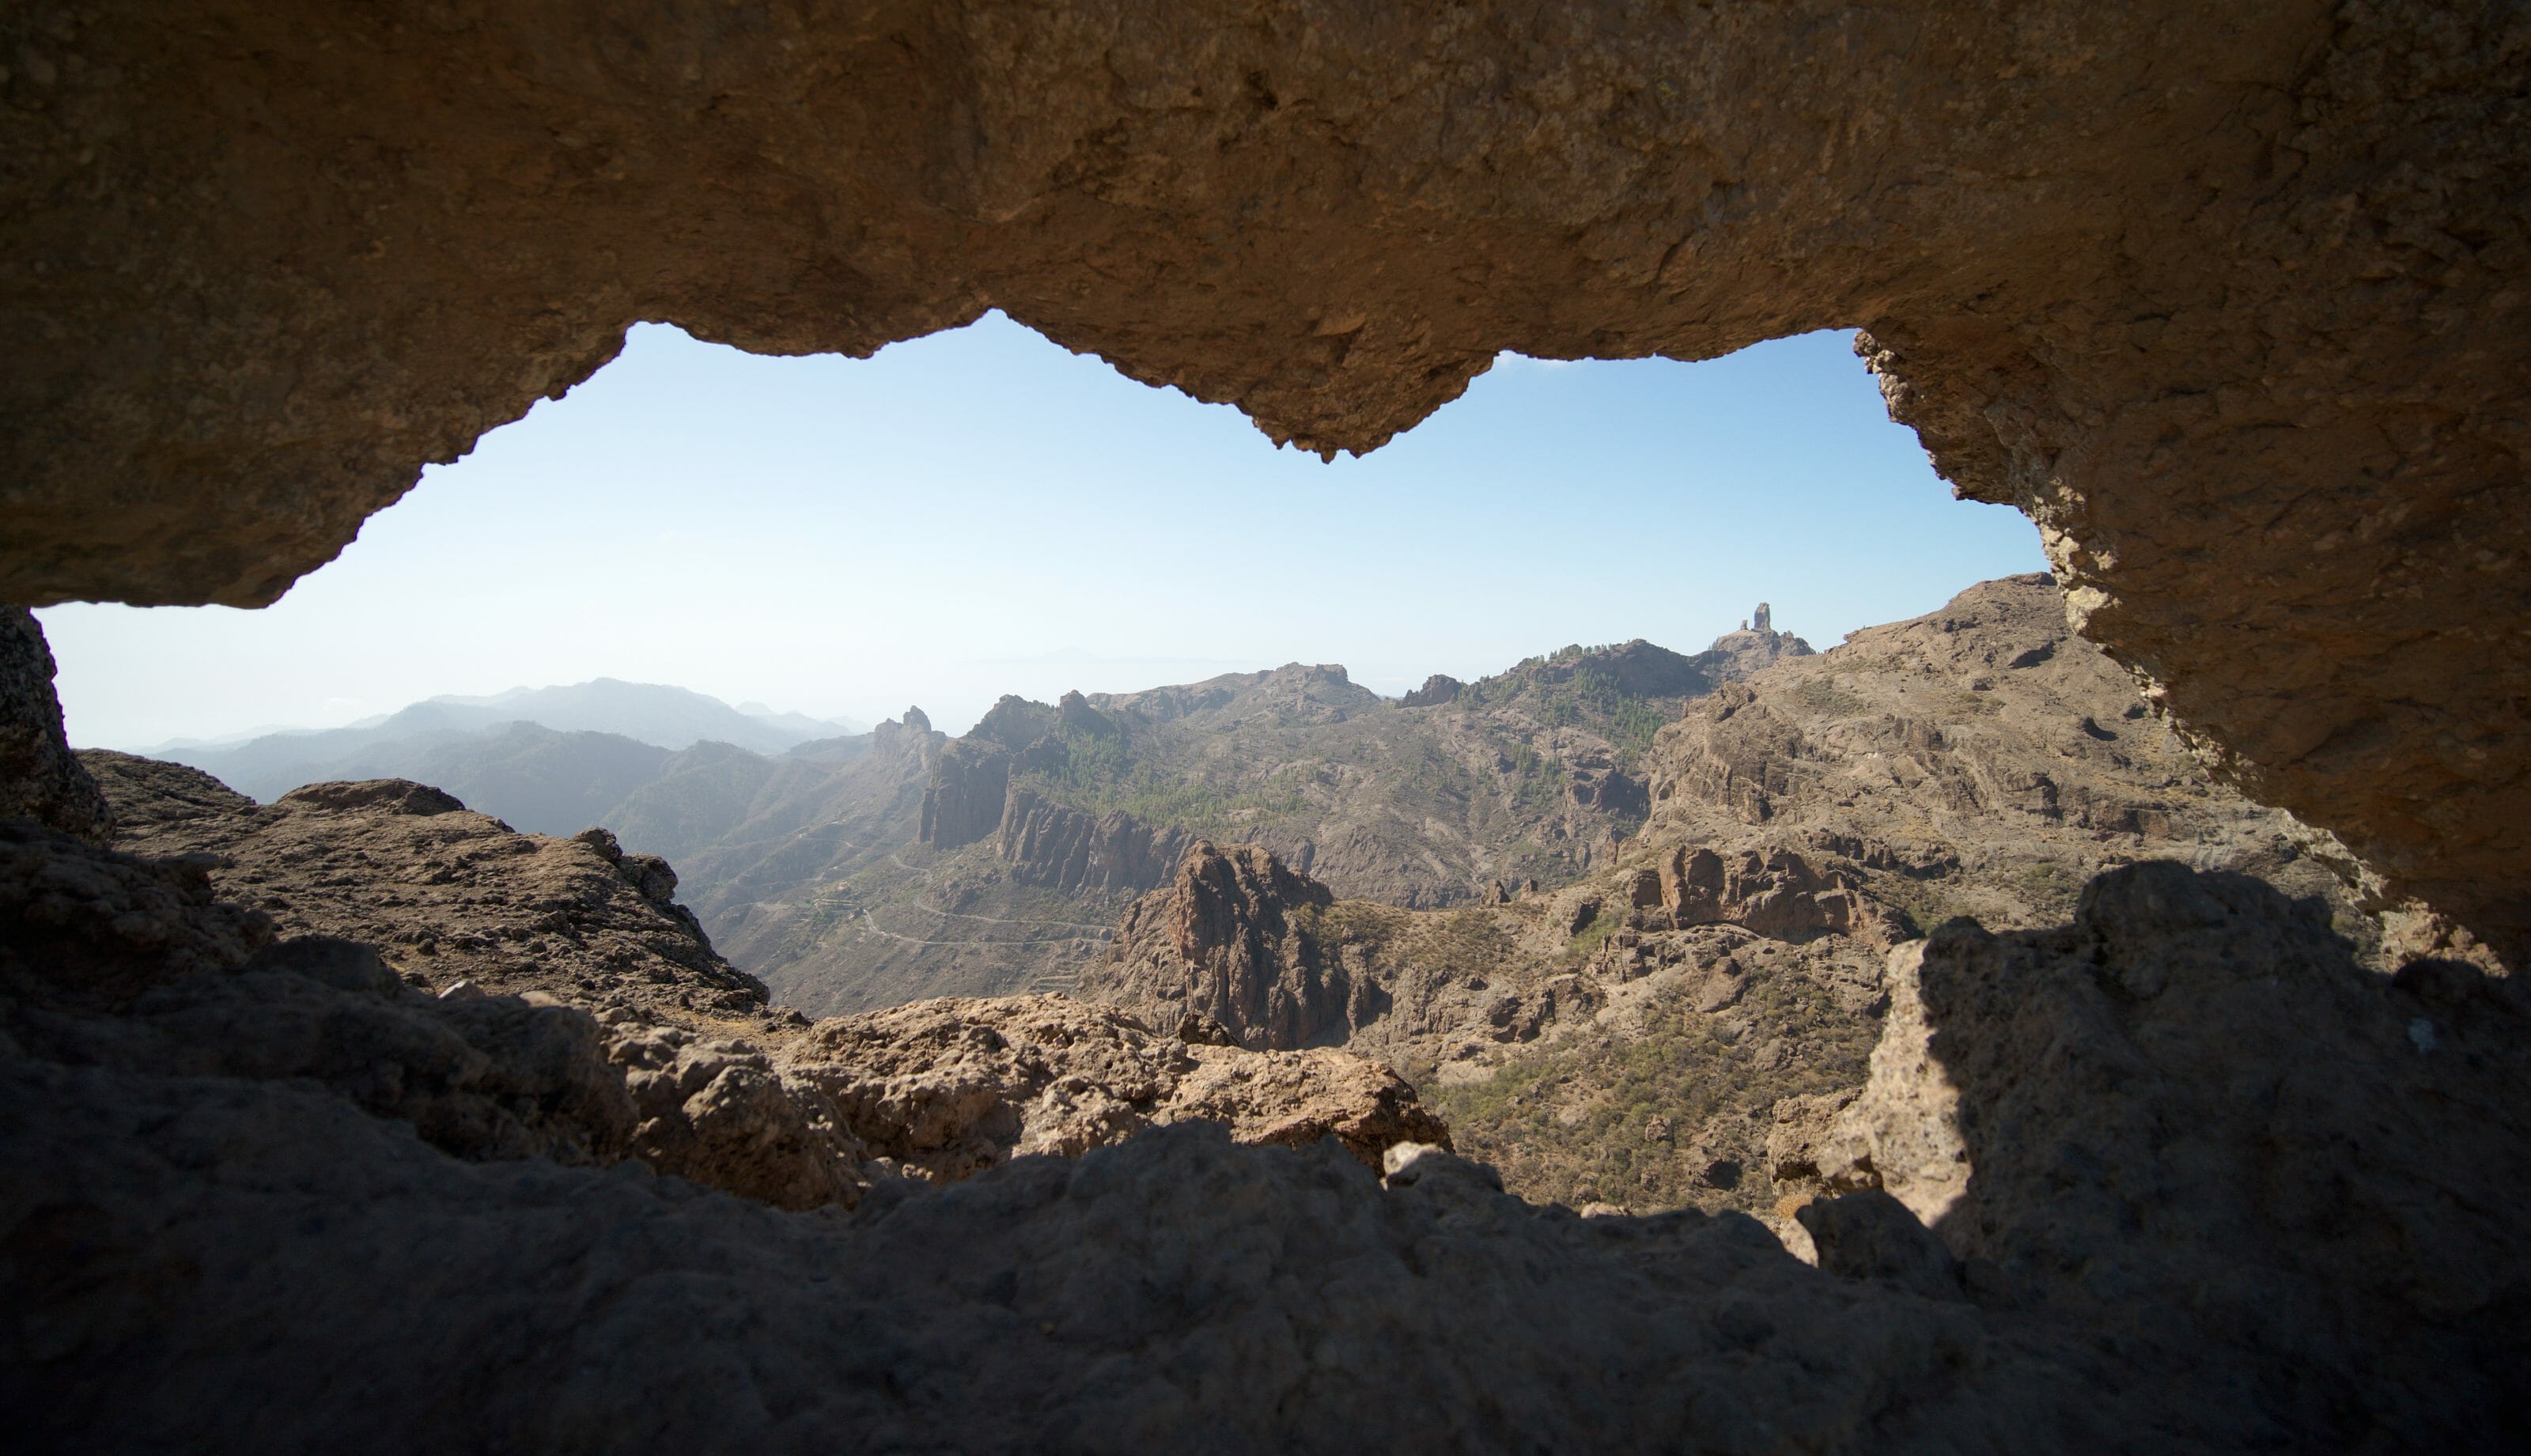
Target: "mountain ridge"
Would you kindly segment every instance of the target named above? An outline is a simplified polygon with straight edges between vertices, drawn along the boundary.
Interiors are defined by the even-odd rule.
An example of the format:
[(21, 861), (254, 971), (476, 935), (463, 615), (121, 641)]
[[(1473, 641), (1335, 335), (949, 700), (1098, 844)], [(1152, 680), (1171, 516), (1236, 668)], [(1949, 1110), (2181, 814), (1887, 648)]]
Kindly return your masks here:
[(266, 802), (303, 783), (334, 779), (403, 775), (437, 756), (445, 762), (452, 741), (494, 735), (523, 722), (556, 733), (596, 733), (674, 753), (713, 740), (764, 754), (781, 753), (807, 742), (835, 736), (848, 725), (793, 714), (758, 716), (687, 688), (601, 678), (571, 685), (513, 689), (487, 696), (443, 695), (409, 704), (393, 712), (340, 728), (267, 732), (239, 742), (164, 745), (150, 755), (207, 771), (240, 792)]

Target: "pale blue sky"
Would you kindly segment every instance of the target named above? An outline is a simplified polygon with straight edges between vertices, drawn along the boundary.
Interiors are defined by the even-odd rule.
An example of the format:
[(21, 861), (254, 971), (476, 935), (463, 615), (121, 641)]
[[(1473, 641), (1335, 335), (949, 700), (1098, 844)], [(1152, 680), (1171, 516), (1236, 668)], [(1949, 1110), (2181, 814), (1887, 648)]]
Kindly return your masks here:
[(872, 360), (756, 358), (651, 324), (634, 329), (621, 358), (559, 402), (544, 402), (370, 521), (344, 554), (265, 611), (71, 605), (43, 611), (76, 742), (126, 747), (279, 724), (327, 727), (430, 696), (610, 677), (683, 685), (734, 701), (873, 720), (917, 701), (954, 732), (1006, 692), (1121, 691), (1295, 661), (1346, 663), (1358, 682), (1394, 695), (1435, 671), (1473, 679), (1544, 649), (1640, 637), (1692, 651), (1770, 599), (1777, 623), (1827, 648), (1854, 628), (1930, 611), (1973, 581), (2045, 567), (2034, 529), (2015, 511), (1952, 501), (1909, 431), (1891, 424), (1845, 333), (1778, 340), (1714, 363), (1501, 361), (1454, 404), (1367, 459), (1277, 451), (1236, 412), (1134, 382), (994, 314), (974, 327), (893, 346)]

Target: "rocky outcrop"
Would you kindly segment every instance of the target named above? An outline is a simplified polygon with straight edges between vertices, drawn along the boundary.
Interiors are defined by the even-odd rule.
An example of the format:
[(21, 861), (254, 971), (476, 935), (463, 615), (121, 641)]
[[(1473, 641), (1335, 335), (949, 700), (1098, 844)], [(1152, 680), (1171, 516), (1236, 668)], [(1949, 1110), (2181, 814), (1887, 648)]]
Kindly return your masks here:
[(270, 914), (282, 933), (331, 936), (381, 947), (409, 981), (437, 992), (463, 982), (490, 992), (544, 992), (595, 1010), (675, 1011), (760, 1021), (766, 1013), (764, 987), (716, 953), (690, 912), (674, 901), (675, 873), (657, 857), (625, 855), (604, 829), (568, 840), (520, 834), (432, 788), (401, 780), (310, 785), (261, 807), (189, 767), (103, 751), (81, 755), (116, 809), (124, 847), (151, 855), (209, 855), (211, 888)]
[(1828, 653), (1785, 659), (1694, 702), (1656, 738), (1647, 842), (1709, 849), (1719, 858), (1794, 856), (1779, 870), (1805, 896), (1875, 881), (1884, 904), (1912, 905), (1924, 925), (1965, 913), (1997, 925), (2063, 917), (2080, 885), (2099, 869), (2143, 857), (2183, 857), (2196, 866), (2251, 871), (2338, 907), (2342, 930), (2371, 944), (2383, 930), (2367, 914), (2383, 900), (2335, 839), (2215, 785), (2116, 665), (2065, 628), (2063, 600), (2050, 578), (2030, 575), (1977, 585), (1928, 616), (1858, 632)]
[(1170, 876), (1189, 847), (1190, 837), (1184, 829), (1156, 827), (1119, 811), (1099, 815), (1054, 802), (1026, 787), (1009, 788), (996, 840), (997, 855), (1022, 882), (1067, 891), (1097, 890), (1141, 892), (1154, 888)]
[(883, 720), (872, 729), (871, 753), (875, 756), (896, 757), (913, 755), (928, 758), (936, 752), (943, 737), (934, 731), (928, 716), (919, 706), (909, 706), (901, 719)]
[(1774, 815), (1776, 800), (1790, 791), (1800, 762), (1810, 754), (1799, 727), (1758, 704), (1757, 693), (1745, 684), (1726, 683), (1709, 698), (1693, 705), (1676, 728), (1668, 783), (1656, 783), (1654, 795), (1663, 800), (1681, 792), (1728, 810), (1744, 823), (1762, 824)]
[(1386, 1002), (1376, 983), (1313, 941), (1303, 919), (1335, 903), (1327, 888), (1257, 845), (1220, 848), (1202, 840), (1188, 850), (1169, 886), (1146, 896), (1128, 909), (1109, 953), (1082, 975), (1083, 995), (1121, 1006), (1156, 1027), (1173, 1028), (1191, 1019), (1217, 1024), (1246, 1047), (1296, 1048), (1343, 1036), (1375, 1019)]
[(953, 849), (986, 837), (1001, 823), (1011, 771), (1011, 755), (1005, 746), (970, 736), (945, 743), (932, 761), (921, 811), (920, 843), (938, 849)]
[[(2244, 1350), (2269, 1350), (2295, 1368), (2274, 1398), (2309, 1420), (2358, 1419), (2385, 1432), (2432, 1416), (2412, 1404), (2424, 1390), (2518, 1420), (2531, 1391), (2509, 1324), (2531, 1286), (2531, 1262), (2515, 1230), (2527, 1115), (2507, 1090), (2522, 1076), (2531, 1003), (2513, 983), (2448, 961), (2417, 961), (2389, 978), (2359, 970), (2320, 919), (2256, 880), (2155, 863), (2114, 871), (2089, 885), (2072, 927), (2000, 936), (1958, 924), (1891, 956), (1892, 1017), (1867, 1087), (1811, 1153), (1825, 1186), (1884, 1189), (1939, 1234), (1983, 1307), (2047, 1307), (2162, 1355), (2181, 1390), (2235, 1375)], [(2193, 1372), (2181, 1340), (2208, 1336), (2207, 1366)], [(2187, 1335), (2165, 1312), (2188, 1308)]]
[[(380, 825), (286, 833), (289, 802), (262, 811), (190, 768), (99, 756), (128, 822), (162, 850), (178, 837), (218, 844), (220, 825), (238, 831), (239, 864), (205, 852), (152, 860), (86, 847), (22, 819), (0, 826), (0, 1023), (15, 1052), (140, 1075), (311, 1083), (378, 1117), (403, 1121), (435, 1149), (474, 1161), (536, 1157), (573, 1165), (639, 1160), (649, 1168), (789, 1208), (857, 1204), (870, 1188), (906, 1177), (947, 1182), (1024, 1152), (1074, 1154), (1158, 1125), (1209, 1117), (1245, 1142), (1298, 1146), (1334, 1136), (1373, 1166), (1392, 1143), (1448, 1141), (1447, 1130), (1391, 1072), (1344, 1053), (1264, 1054), (1226, 1047), (1197, 1047), (1059, 999), (928, 1003), (883, 1016), (816, 1024), (784, 1012), (750, 1021), (693, 1016), (687, 999), (615, 995), (590, 985), (592, 964), (625, 970), (622, 942), (532, 949), (528, 962), (433, 988), (408, 944), (378, 935), (394, 956), (332, 934), (275, 938), (275, 929), (323, 923), (374, 931), (395, 924), (420, 856), (397, 857)], [(326, 813), (480, 820), (422, 785), (322, 785), (309, 799)], [(466, 882), (478, 904), (551, 886), (533, 841), (499, 830), (466, 837), (491, 865)], [(673, 883), (662, 868), (614, 851), (624, 887), (647, 901)], [(241, 870), (269, 911), (222, 904), (213, 878)], [(378, 907), (366, 925), (321, 891)], [(651, 961), (645, 980), (687, 972), (683, 962)], [(585, 901), (583, 923), (605, 917), (602, 893)], [(613, 850), (595, 830), (573, 849)], [(325, 856), (348, 837), (365, 848)]]
[(1706, 847), (1681, 845), (1668, 851), (1658, 864), (1659, 903), (1674, 926), (1730, 923), (1773, 939), (1798, 940), (1821, 934), (1852, 935), (1884, 948), (1916, 932), (1903, 914), (1867, 900), (1861, 877), (1830, 861), (1815, 864), (1811, 858), (1788, 848), (1743, 849), (1727, 856)]
[(465, 1158), (540, 1156), (569, 1163), (608, 1161), (623, 1154), (634, 1121), (621, 1080), (607, 1075), (595, 1022), (547, 998), (436, 997), (404, 983), (369, 946), (324, 936), (276, 938), (272, 917), (216, 900), (206, 855), (151, 860), (86, 847), (19, 819), (0, 823), (0, 1020), (16, 1055), (133, 1073), (261, 1082), (306, 1081), (376, 1116), (405, 1122), (428, 1145)]
[(1773, 665), (1784, 658), (1813, 655), (1811, 644), (1789, 631), (1772, 631), (1768, 603), (1761, 603), (1752, 619), (1739, 630), (1718, 636), (1701, 657), (1717, 680), (1735, 679)]
[[(407, 1099), (444, 1082), (477, 1100), (549, 1102), (569, 1090), (576, 1112), (545, 1118), (561, 1131), (432, 1133), (437, 1123), (489, 1126), (492, 1112), (413, 1111), (404, 1101), (362, 1101), (375, 1113), (415, 1118), (433, 1144), (468, 1156), (568, 1150), (583, 1161), (638, 1157), (655, 1169), (792, 1208), (857, 1201), (875, 1179), (958, 1177), (1020, 1151), (1078, 1151), (1167, 1121), (1220, 1115), (1247, 1141), (1287, 1141), (1318, 1125), (1374, 1160), (1389, 1141), (1448, 1139), (1392, 1074), (1341, 1053), (1289, 1064), (1231, 1049), (1195, 1053), (1112, 1018), (1041, 998), (1024, 1015), (993, 1001), (938, 1002), (901, 1022), (809, 1022), (763, 1003), (763, 991), (719, 959), (675, 895), (676, 872), (657, 857), (625, 854), (603, 828), (562, 842), (516, 834), (434, 789), (398, 780), (309, 786), (262, 808), (193, 769), (113, 753), (87, 754), (134, 848), (176, 858), (204, 916), (218, 893), (253, 900), (252, 923), (340, 950), (366, 970), (329, 972), (342, 991), (385, 995), (389, 1008), (357, 1001), (370, 1019), (468, 1018), (508, 1039), (481, 1058), (446, 1052), (447, 1067), (363, 1073)], [(917, 1076), (945, 1025), (1025, 1053), (1022, 1068), (1003, 1067), (985, 1103), (969, 1077), (960, 1137), (927, 1142), (946, 1103), (911, 1092), (876, 1100), (837, 1089)], [(271, 964), (270, 952), (239, 980), (217, 980), (225, 1020), (210, 1039), (249, 1047), (270, 1036)], [(397, 1036), (365, 1031), (348, 1042), (303, 1053), (351, 1068), (380, 1058)], [(1032, 1107), (1043, 1137), (991, 1140), (997, 1107)], [(1060, 1108), (1104, 1100), (1120, 1115), (1065, 1122)], [(204, 961), (236, 964), (254, 947), (242, 941)], [(1129, 1085), (1106, 1080), (1126, 1062), (1145, 1067)], [(846, 1043), (860, 1061), (840, 1068), (830, 1048)], [(927, 1087), (958, 1081), (944, 1064)]]
[(1420, 688), (1407, 692), (1401, 700), (1401, 705), (1409, 708), (1437, 705), (1455, 700), (1465, 685), (1455, 678), (1440, 674), (1432, 674)]
[(52, 687), (56, 667), (39, 625), (24, 607), (0, 606), (0, 818), (23, 816), (94, 843), (108, 843), (113, 830), (111, 812), (67, 746), (60, 708)]
[(1448, 1142), (1448, 1130), (1418, 1103), (1412, 1091), (1387, 1068), (1337, 1051), (1258, 1052), (1158, 1035), (1117, 1012), (1051, 995), (985, 1000), (951, 998), (818, 1023), (788, 1057), (788, 1070), (832, 1100), (846, 1126), (872, 1150), (933, 1181), (951, 1181), (1022, 1154), (1076, 1156), (1153, 1127), (1197, 1119), (1219, 1123), (1240, 1143), (1303, 1148), (1332, 1136), (1372, 1168), (1396, 1144)]
[(1569, 766), (1567, 790), (1576, 805), (1604, 812), (1623, 819), (1640, 819), (1650, 809), (1648, 787), (1639, 779), (1604, 761), (1575, 762)]

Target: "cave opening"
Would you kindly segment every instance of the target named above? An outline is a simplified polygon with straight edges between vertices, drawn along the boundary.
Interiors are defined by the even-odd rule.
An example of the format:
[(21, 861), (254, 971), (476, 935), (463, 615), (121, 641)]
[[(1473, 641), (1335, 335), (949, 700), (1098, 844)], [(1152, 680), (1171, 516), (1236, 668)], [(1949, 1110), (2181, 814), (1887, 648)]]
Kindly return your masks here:
[[(521, 832), (422, 779), (349, 777), (258, 804), (168, 762), (68, 751), (34, 619), (0, 610), (0, 1396), (47, 1449), (950, 1445), (970, 1449), (2515, 1449), (2529, 1430), (2523, 992), (2500, 968), (2531, 946), (2525, 358), (2524, 32), (2514, 4), (1366, 6), (1119, 3), (571, 7), (24, 7), (0, 19), (1, 254), (0, 601), (263, 604), (327, 560), (437, 461), (591, 375), (644, 317), (770, 354), (870, 353), (1008, 308), (1060, 341), (1236, 408), (1313, 453), (1402, 443), (1505, 345), (1542, 356), (1705, 356), (1854, 323), (1885, 403), (1965, 493), (2036, 521), (2054, 578), (2004, 578), (1814, 654), (1780, 641), (1824, 596), (1738, 583), (1715, 644), (1682, 668), (1587, 622), (1388, 700), (1304, 661), (1209, 693), (998, 700), (954, 740), (917, 712), (765, 753), (640, 743), (608, 761), (658, 779), (640, 831)], [(1087, 885), (1109, 897), (1096, 990), (788, 1017), (713, 946), (981, 944)], [(618, 576), (561, 602), (500, 596), (467, 572), (591, 534), (581, 516), (440, 545), (366, 654), (392, 660), (456, 580), (519, 638), (567, 613), (630, 655), (677, 641), (679, 558), (614, 549)], [(1217, 568), (1146, 620), (1293, 617), (1326, 594), (1272, 590), (1355, 543), (1278, 534), (1270, 508), (1214, 529)], [(1376, 744), (1193, 789), (1138, 769), (1202, 714), (1246, 745)], [(875, 787), (868, 813), (771, 812), (718, 856), (660, 854), (713, 806), (800, 806), (775, 783)], [(1624, 582), (1572, 566), (1543, 586), (1490, 572), (1467, 600), (1606, 602)], [(949, 537), (1060, 536), (1069, 496), (1051, 483), (1028, 510), (968, 509)], [(507, 734), (493, 766), (575, 807), (604, 775), (551, 775), (534, 732)], [(207, 703), (245, 657), (201, 637), (160, 693)], [(1358, 523), (1386, 451), (1308, 477)], [(1574, 556), (1572, 513), (1492, 522), (1541, 556)], [(1763, 1109), (1662, 1076), (1704, 1061), (1770, 1094)], [(1075, 571), (1021, 608), (1027, 626), (1107, 584)], [(2344, 931), (2375, 904), (2419, 908), (2368, 946)], [(1647, 714), (1625, 686), (1722, 678)], [(1377, 814), (1287, 832), (1375, 787)], [(727, 734), (808, 729), (722, 703)], [(1620, 515), (1629, 546), (1675, 523), (1656, 510)], [(1159, 810), (1241, 834), (1161, 835)], [(1588, 1143), (1578, 1169), (1521, 1159)]]
[(1929, 609), (1971, 582), (2046, 568), (2028, 525), (2004, 508), (1954, 502), (1835, 331), (1774, 341), (1712, 363), (1499, 360), (1461, 399), (1372, 455), (1333, 463), (1266, 442), (1236, 411), (1133, 382), (1000, 316), (891, 347), (872, 360), (750, 356), (659, 324), (635, 327), (621, 356), (567, 394), (491, 432), (367, 523), (339, 558), (262, 611), (69, 604), (40, 611), (64, 665), (59, 689), (76, 742), (127, 749), (349, 723), (427, 699), (602, 677), (659, 682), (868, 723), (919, 701), (941, 727), (963, 730), (1006, 692), (1048, 701), (1068, 690), (1124, 692), (1290, 661), (1344, 662), (1356, 680), (1394, 698), (1436, 672), (1470, 680), (1565, 644), (1648, 640), (1692, 650), (1771, 600), (1819, 641)]

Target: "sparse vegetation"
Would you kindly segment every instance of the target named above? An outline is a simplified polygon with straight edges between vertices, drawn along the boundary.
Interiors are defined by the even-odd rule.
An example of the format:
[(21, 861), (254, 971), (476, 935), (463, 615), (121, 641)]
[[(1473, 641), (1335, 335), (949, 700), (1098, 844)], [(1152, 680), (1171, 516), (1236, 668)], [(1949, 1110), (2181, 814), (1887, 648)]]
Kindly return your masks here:
[(2042, 860), (2015, 868), (2012, 881), (2015, 889), (2042, 919), (2048, 921), (2070, 919), (2088, 875), (2078, 869), (2070, 868), (2054, 860)]
[(1306, 790), (1316, 774), (1308, 764), (1283, 764), (1263, 784), (1251, 790), (1223, 790), (1202, 775), (1174, 771), (1132, 758), (1122, 733), (1086, 732), (1067, 725), (1056, 732), (1063, 751), (1053, 762), (1029, 769), (1018, 776), (1020, 782), (1058, 802), (1095, 813), (1125, 812), (1152, 823), (1182, 826), (1196, 833), (1221, 835), (1308, 812), (1312, 806)]
[(1620, 924), (1621, 917), (1603, 908), (1590, 923), (1572, 935), (1565, 953), (1565, 960), (1577, 965), (1589, 958)]
[(1673, 715), (1653, 702), (1627, 694), (1615, 677), (1586, 664), (1576, 668), (1565, 690), (1579, 716), (1588, 718), (1598, 725), (1630, 761), (1650, 749), (1655, 735)]
[(1920, 929), (1928, 931), (1948, 921), (1963, 917), (1977, 918), (1974, 909), (1943, 880), (1918, 880), (1896, 875), (1886, 875), (1876, 880), (1871, 887), (1873, 896), (1905, 913)]
[(1803, 683), (1793, 691), (1792, 698), (1805, 711), (1830, 717), (1853, 717), (1869, 712), (1870, 705), (1864, 699), (1839, 687), (1828, 677), (1817, 677)]
[(1760, 1161), (1771, 1110), (1780, 1098), (1855, 1086), (1863, 1080), (1879, 1021), (1841, 1010), (1830, 990), (1805, 973), (1788, 969), (1755, 972), (1743, 1002), (1730, 1015), (1700, 1014), (1684, 996), (1674, 996), (1648, 1011), (1641, 1036), (1617, 1038), (1586, 1031), (1574, 1040), (1515, 1055), (1484, 1080), (1443, 1087), (1431, 1073), (1421, 1083), (1422, 1095), (1449, 1122), (1460, 1150), (1497, 1166), (1511, 1191), (1535, 1202), (1618, 1204), (1640, 1211), (1688, 1205), (1710, 1209), (1763, 1207), (1773, 1196)]
[(1542, 755), (1524, 742), (1513, 746), (1507, 756), (1513, 764), (1510, 774), (1512, 797), (1515, 809), (1524, 815), (1539, 816), (1555, 812), (1564, 803), (1567, 793), (1568, 771), (1560, 758), (1549, 755)]

